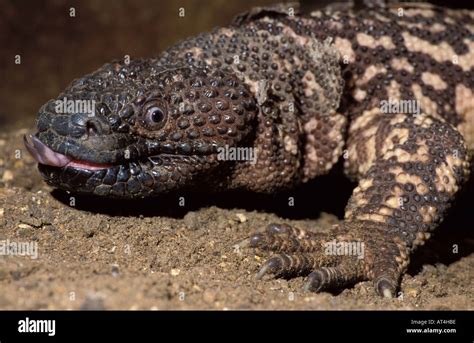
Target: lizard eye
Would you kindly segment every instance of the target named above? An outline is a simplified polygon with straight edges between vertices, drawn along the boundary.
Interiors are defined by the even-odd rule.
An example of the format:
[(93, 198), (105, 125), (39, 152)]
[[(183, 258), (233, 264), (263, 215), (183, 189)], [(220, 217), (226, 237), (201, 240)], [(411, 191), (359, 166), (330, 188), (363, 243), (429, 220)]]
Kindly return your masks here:
[(163, 121), (165, 116), (162, 109), (158, 107), (152, 107), (148, 109), (147, 112), (146, 116), (149, 117), (149, 121), (150, 121), (154, 123), (159, 123)]
[(167, 116), (164, 108), (160, 106), (154, 105), (152, 105), (145, 110), (142, 121), (143, 121), (143, 124), (151, 129), (156, 129), (161, 128), (165, 124)]

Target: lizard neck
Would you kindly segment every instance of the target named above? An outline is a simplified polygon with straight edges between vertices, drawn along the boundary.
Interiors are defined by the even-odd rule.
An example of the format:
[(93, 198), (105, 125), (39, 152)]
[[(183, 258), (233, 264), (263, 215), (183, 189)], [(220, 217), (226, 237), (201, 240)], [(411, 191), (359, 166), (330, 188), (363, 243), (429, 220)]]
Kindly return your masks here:
[[(343, 141), (342, 133), (346, 124), (345, 118), (337, 112), (343, 87), (338, 51), (334, 47), (329, 39), (321, 40), (311, 35), (297, 34), (297, 18), (289, 19), (277, 17), (266, 16), (235, 26), (224, 27), (189, 39), (166, 51), (161, 58), (167, 63), (172, 60), (188, 64), (214, 72), (218, 71), (236, 77), (245, 83), (256, 102), (259, 110), (252, 135), (238, 143), (239, 147), (253, 149), (256, 153), (256, 159), (238, 161), (234, 162), (234, 171), (224, 187), (231, 188), (244, 188), (254, 191), (264, 192), (292, 187), (296, 184), (327, 172), (337, 160), (342, 151)], [(308, 21), (303, 23), (309, 25), (314, 19), (299, 18)]]

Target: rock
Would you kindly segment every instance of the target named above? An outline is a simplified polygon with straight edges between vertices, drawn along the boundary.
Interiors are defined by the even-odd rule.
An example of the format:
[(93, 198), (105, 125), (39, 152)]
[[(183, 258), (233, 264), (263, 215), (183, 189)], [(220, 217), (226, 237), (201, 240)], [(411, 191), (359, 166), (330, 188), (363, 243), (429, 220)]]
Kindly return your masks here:
[(19, 223), (18, 228), (25, 229), (30, 229), (31, 227), (30, 225), (26, 224), (22, 224), (24, 223), (20, 224)]
[(242, 213), (237, 213), (236, 216), (239, 222), (241, 223), (245, 223), (247, 221), (247, 217)]
[(184, 217), (183, 219), (185, 224), (188, 229), (193, 230), (197, 230), (201, 228), (201, 225), (198, 214), (195, 212), (188, 212)]
[(112, 276), (114, 277), (118, 277), (120, 274), (120, 270), (118, 265), (117, 264), (113, 264), (111, 270)]
[(14, 178), (14, 177), (13, 173), (9, 170), (5, 170), (3, 175), (2, 177), (2, 181), (4, 182), (8, 182), (13, 180)]
[(405, 291), (406, 294), (411, 297), (416, 298), (419, 294), (419, 293), (418, 289), (414, 288), (407, 288)]

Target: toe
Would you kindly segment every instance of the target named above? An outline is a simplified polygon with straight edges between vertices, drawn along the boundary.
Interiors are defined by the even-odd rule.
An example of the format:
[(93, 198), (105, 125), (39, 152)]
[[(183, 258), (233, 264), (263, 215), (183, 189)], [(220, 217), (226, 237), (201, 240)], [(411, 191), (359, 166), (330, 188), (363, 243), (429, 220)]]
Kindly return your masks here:
[(379, 277), (375, 279), (374, 280), (374, 287), (378, 294), (386, 298), (392, 298), (395, 296), (398, 282), (392, 278), (383, 277)]
[(257, 279), (262, 279), (264, 275), (271, 274), (277, 275), (280, 274), (285, 268), (285, 266), (289, 264), (288, 257), (285, 255), (277, 255), (267, 260), (260, 270), (259, 271), (256, 276)]
[(322, 286), (324, 283), (325, 277), (323, 269), (320, 269), (313, 272), (308, 276), (307, 281), (304, 287), (304, 291), (317, 292), (321, 290)]
[(251, 248), (256, 248), (262, 245), (265, 241), (265, 239), (264, 234), (260, 233), (256, 233), (250, 237), (250, 242), (249, 244)]
[(339, 289), (343, 287), (353, 286), (356, 283), (365, 279), (366, 279), (363, 269), (363, 264), (356, 258), (348, 258), (350, 257), (343, 259), (335, 266), (328, 266), (316, 268), (308, 277), (307, 281), (304, 287), (305, 292), (306, 291), (318, 292), (330, 289)]

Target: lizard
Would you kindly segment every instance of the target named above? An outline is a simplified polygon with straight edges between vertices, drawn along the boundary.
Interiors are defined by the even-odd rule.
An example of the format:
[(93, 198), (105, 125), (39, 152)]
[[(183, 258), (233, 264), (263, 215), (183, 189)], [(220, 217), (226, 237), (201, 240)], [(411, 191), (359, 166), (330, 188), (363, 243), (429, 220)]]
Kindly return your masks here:
[[(272, 224), (248, 237), (250, 246), (271, 253), (257, 274), (258, 278), (306, 276), (305, 290), (316, 292), (349, 287), (361, 281), (372, 281), (374, 289), (382, 297), (395, 297), (410, 261), (410, 255), (428, 239), (439, 225), (470, 174), (470, 157), (474, 147), (474, 12), (414, 3), (359, 8), (324, 9), (302, 14), (296, 4), (281, 4), (253, 9), (236, 17), (231, 24), (181, 41), (151, 59), (114, 60), (90, 74), (75, 80), (55, 99), (51, 99), (40, 108), (37, 118), (37, 132), (24, 138), (26, 148), (38, 162), (40, 171), (47, 184), (64, 190), (115, 198), (144, 198), (185, 189), (200, 188), (211, 191), (243, 190), (270, 194), (298, 186), (327, 173), (342, 159), (345, 173), (357, 183), (347, 204), (343, 221), (326, 233), (304, 230), (284, 224)], [(324, 248), (328, 242), (364, 244), (364, 258), (348, 254), (328, 254)], [(221, 159), (217, 153), (224, 147), (256, 149), (257, 161)], [(58, 101), (92, 101), (93, 112), (72, 106), (69, 111), (58, 111)], [(386, 104), (413, 104), (395, 109)]]

